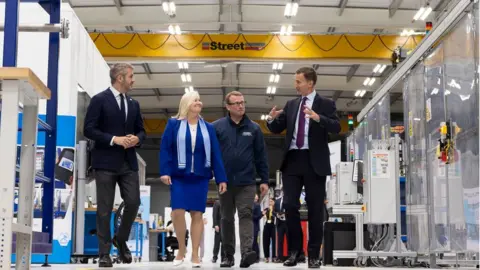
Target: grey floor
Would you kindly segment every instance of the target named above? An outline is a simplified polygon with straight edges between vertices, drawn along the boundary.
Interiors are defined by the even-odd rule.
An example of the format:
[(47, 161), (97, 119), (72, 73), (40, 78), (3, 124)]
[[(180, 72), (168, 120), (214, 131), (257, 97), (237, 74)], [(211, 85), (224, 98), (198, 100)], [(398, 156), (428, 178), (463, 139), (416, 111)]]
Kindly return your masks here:
[[(131, 269), (138, 268), (147, 270), (148, 269), (162, 269), (166, 270), (175, 269), (192, 269), (191, 265), (187, 260), (183, 265), (176, 267), (173, 266), (171, 262), (154, 262), (134, 263), (127, 265), (116, 264), (113, 269)], [(81, 270), (100, 269), (106, 269), (104, 268), (98, 268), (98, 265), (88, 264), (80, 265), (82, 264), (73, 264), (69, 265), (54, 265), (50, 268), (43, 268), (39, 265), (33, 265), (30, 269), (50, 269), (54, 270), (67, 269), (77, 269)], [(265, 263), (261, 263), (255, 264), (248, 269), (283, 269), (287, 270), (304, 269), (308, 269), (306, 264), (300, 264), (295, 267), (289, 268), (283, 267), (282, 264)], [(214, 264), (210, 262), (204, 262), (201, 269), (226, 269), (224, 268), (220, 268), (218, 263)], [(322, 266), (321, 270), (322, 269), (332, 270), (351, 269), (361, 269), (363, 268), (349, 267), (344, 267)], [(382, 270), (393, 269), (391, 268), (385, 268), (375, 267), (371, 269)], [(232, 268), (235, 269), (239, 269), (238, 264)], [(416, 268), (419, 269), (425, 269), (423, 268)]]

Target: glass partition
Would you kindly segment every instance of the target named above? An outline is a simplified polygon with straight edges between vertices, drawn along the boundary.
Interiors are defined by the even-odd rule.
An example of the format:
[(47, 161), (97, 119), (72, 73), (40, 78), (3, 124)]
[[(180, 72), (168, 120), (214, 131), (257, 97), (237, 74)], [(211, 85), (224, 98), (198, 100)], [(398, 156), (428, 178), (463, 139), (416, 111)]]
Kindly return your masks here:
[(406, 175), (407, 180), (406, 187), (407, 221), (407, 245), (410, 250), (421, 252), (428, 252), (429, 243), (428, 226), (428, 199), (426, 169), (425, 142), (425, 130), (424, 121), (421, 121), (425, 114), (425, 108), (423, 91), (424, 87), (424, 66), (420, 62), (411, 72), (404, 84), (404, 113), (405, 135), (406, 147), (404, 147), (405, 155), (405, 162), (407, 166)]
[[(472, 14), (468, 14), (456, 27), (444, 42), (444, 62), (445, 110), (446, 114), (444, 120), (452, 129), (452, 161), (445, 165), (446, 169), (444, 173), (448, 195), (446, 199), (449, 212), (446, 235), (450, 241), (449, 249), (456, 252), (479, 251), (478, 232), (479, 217), (478, 215), (479, 167), (478, 106), (478, 87), (476, 79), (475, 47), (478, 46), (473, 35), (474, 21)], [(476, 202), (470, 199), (474, 197), (478, 198)]]
[(479, 136), (478, 132), (479, 118), (477, 69), (478, 65), (478, 41), (474, 34), (474, 21), (478, 20), (478, 16), (466, 14), (425, 59), (414, 68), (405, 80), (404, 89), (404, 115), (406, 148), (405, 152), (407, 168), (407, 220), (408, 248), (421, 254), (479, 252)]

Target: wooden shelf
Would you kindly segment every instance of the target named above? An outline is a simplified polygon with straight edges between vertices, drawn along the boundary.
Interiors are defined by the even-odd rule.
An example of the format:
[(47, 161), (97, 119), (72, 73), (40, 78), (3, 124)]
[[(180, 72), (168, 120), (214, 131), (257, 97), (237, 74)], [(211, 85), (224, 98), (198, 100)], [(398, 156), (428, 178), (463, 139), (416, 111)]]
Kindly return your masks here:
[(23, 81), (27, 87), (28, 87), (36, 93), (40, 99), (51, 99), (51, 92), (49, 88), (41, 81), (31, 69), (27, 68), (0, 67), (0, 80), (16, 80)]

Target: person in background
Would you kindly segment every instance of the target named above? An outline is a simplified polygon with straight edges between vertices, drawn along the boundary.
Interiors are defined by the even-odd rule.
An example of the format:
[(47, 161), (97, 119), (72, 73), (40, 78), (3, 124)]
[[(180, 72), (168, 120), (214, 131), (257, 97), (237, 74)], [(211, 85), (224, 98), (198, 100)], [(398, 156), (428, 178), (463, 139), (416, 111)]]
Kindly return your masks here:
[(326, 176), (331, 175), (330, 155), (328, 143), (329, 133), (338, 134), (341, 129), (334, 101), (323, 97), (316, 93), (315, 88), (317, 81), (317, 73), (312, 67), (304, 67), (297, 70), (295, 77), (295, 88), (300, 97), (294, 99), (287, 102), (282, 110), (277, 110), (275, 105), (271, 110), (267, 120), (267, 127), (273, 134), (278, 134), (286, 130), (284, 156), (280, 168), (282, 172), (284, 199), (288, 229), (289, 258), (284, 262), (284, 266), (291, 267), (297, 264), (302, 247), (301, 242), (300, 204), (299, 199), (304, 185), (308, 210), (308, 268), (320, 268), (319, 252), (323, 237), (323, 213)]
[(274, 206), (274, 199), (270, 197), (269, 202), (269, 207), (263, 210), (263, 215), (265, 218), (265, 222), (263, 232), (263, 249), (265, 257), (265, 262), (269, 263), (270, 257), (270, 246), (272, 253), (272, 262), (276, 260), (276, 240), (275, 223), (276, 217), (275, 219)]
[(228, 112), (227, 116), (218, 120), (213, 123), (220, 143), (228, 179), (228, 191), (220, 195), (222, 215), (222, 244), (225, 255), (220, 267), (233, 267), (235, 248), (234, 243), (235, 235), (234, 218), (235, 210), (238, 210), (241, 251), (241, 258), (240, 267), (247, 268), (257, 260), (257, 254), (252, 250), (253, 236), (253, 203), (255, 194), (257, 190), (255, 172), (261, 177), (260, 189), (263, 197), (267, 192), (269, 175), (266, 149), (262, 131), (258, 124), (250, 120), (245, 113), (245, 102), (244, 97), (239, 91), (234, 91), (227, 94), (225, 98), (226, 108)]
[[(225, 193), (227, 180), (223, 163), (219, 144), (213, 126), (201, 117), (202, 104), (198, 92), (192, 91), (183, 95), (180, 101), (178, 113), (174, 118), (169, 119), (161, 140), (160, 155), (160, 169), (161, 181), (170, 186), (171, 206), (173, 213), (173, 222), (178, 239), (184, 239), (186, 230), (185, 211), (189, 212), (191, 217), (192, 260), (192, 266), (196, 268), (201, 266), (199, 250), (201, 235), (204, 228), (203, 217), (206, 207), (209, 182), (214, 176), (221, 195)], [(179, 250), (173, 264), (177, 266), (183, 263), (186, 249), (183, 241), (179, 241)]]
[(277, 256), (277, 261), (275, 262), (283, 262), (284, 260), (284, 239), (287, 234), (287, 227), (285, 214), (285, 210), (283, 202), (283, 196), (280, 196), (275, 202), (274, 212), (276, 217), (276, 228), (278, 241)]
[[(217, 198), (214, 203), (213, 208), (213, 218), (212, 216), (213, 224), (213, 228), (215, 231), (214, 242), (213, 255), (212, 262), (215, 264), (218, 258), (218, 254), (220, 250), (221, 238), (221, 208), (220, 202)], [(223, 249), (221, 253), (221, 258), (223, 261)]]
[[(134, 67), (129, 64), (118, 63), (112, 66), (110, 70), (111, 87), (93, 96), (87, 109), (83, 130), (85, 137), (94, 141), (94, 147), (91, 153), (91, 164), (94, 171), (97, 197), (97, 233), (99, 248), (99, 267), (113, 267), (112, 261), (109, 255), (112, 243), (117, 248), (120, 261), (128, 264), (132, 262), (132, 255), (126, 244), (140, 204), (140, 195), (138, 165), (135, 147), (140, 146), (146, 137), (139, 103), (126, 94), (133, 89), (134, 80)], [(120, 194), (125, 204), (120, 226), (115, 236), (111, 238), (110, 225), (115, 196), (116, 184), (120, 185)]]
[(255, 194), (254, 204), (253, 211), (253, 222), (254, 230), (253, 245), (252, 249), (256, 252), (257, 256), (256, 262), (258, 263), (260, 258), (259, 240), (260, 224), (261, 223), (259, 223), (263, 216), (262, 214), (261, 207), (259, 203), (259, 199), (258, 194)]

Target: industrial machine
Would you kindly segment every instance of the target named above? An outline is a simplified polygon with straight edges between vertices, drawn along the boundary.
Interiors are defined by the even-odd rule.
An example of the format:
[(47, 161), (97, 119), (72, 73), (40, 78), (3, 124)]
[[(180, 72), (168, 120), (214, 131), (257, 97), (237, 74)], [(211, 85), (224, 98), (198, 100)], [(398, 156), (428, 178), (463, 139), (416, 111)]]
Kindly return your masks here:
[[(393, 138), (384, 140), (371, 140), (371, 149), (367, 151), (364, 162), (359, 161), (338, 163), (337, 168), (337, 176), (336, 185), (337, 203), (333, 205), (331, 211), (333, 216), (342, 216), (349, 215), (354, 217), (355, 227), (355, 250), (333, 250), (333, 264), (338, 265), (338, 259), (354, 259), (354, 266), (366, 266), (368, 258), (376, 266), (385, 266), (387, 261), (394, 261), (396, 257), (403, 264), (405, 257), (414, 258), (416, 253), (407, 251), (401, 240), (400, 192), (399, 153), (400, 139), (398, 135)], [(374, 244), (368, 251), (365, 246), (364, 223), (369, 226), (369, 238)], [(363, 187), (363, 198), (359, 199), (357, 185), (359, 181)], [(362, 203), (352, 204), (357, 201)], [(382, 257), (386, 259), (377, 258)]]
[(336, 193), (335, 191), (336, 197), (335, 204), (351, 204), (357, 201), (357, 184), (353, 176), (354, 175), (353, 171), (354, 163), (352, 162), (341, 162), (336, 165), (337, 178), (336, 176)]

